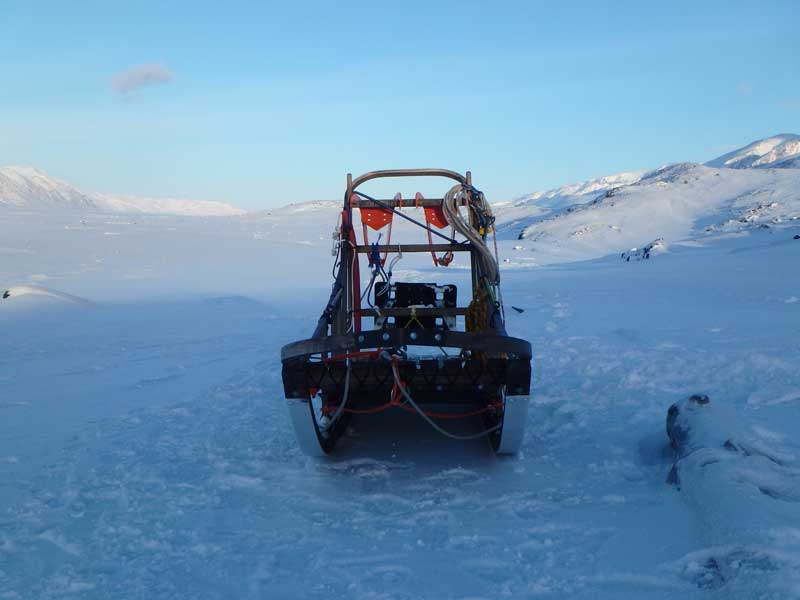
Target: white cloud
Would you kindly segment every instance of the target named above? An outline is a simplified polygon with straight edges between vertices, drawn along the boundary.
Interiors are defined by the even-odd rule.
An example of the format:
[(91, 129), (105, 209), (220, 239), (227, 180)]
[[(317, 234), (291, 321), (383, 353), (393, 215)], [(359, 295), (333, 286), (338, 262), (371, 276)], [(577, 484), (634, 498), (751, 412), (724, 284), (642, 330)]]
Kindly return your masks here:
[(131, 68), (114, 75), (111, 81), (112, 86), (118, 93), (127, 94), (144, 87), (171, 82), (174, 77), (173, 73), (163, 65), (157, 64), (143, 64)]

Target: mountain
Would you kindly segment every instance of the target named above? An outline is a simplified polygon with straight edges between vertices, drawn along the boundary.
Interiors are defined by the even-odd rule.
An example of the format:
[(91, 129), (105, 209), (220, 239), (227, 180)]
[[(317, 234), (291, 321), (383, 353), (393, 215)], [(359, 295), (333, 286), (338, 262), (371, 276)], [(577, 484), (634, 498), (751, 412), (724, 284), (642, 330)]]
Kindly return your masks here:
[(97, 210), (96, 198), (79, 190), (66, 182), (53, 178), (43, 172), (31, 167), (8, 166), (0, 168), (0, 205), (29, 208), (54, 209), (58, 208), (92, 210)]
[(721, 168), (800, 168), (800, 135), (792, 134), (780, 134), (775, 136), (759, 140), (707, 162), (706, 166)]
[(53, 177), (40, 170), (31, 167), (17, 166), (0, 167), (0, 207), (9, 207), (36, 211), (75, 210), (116, 213), (166, 214), (194, 216), (227, 216), (243, 214), (244, 211), (222, 202), (184, 200), (165, 198), (141, 198), (110, 195), (83, 191), (62, 180)]
[(777, 231), (787, 227), (800, 228), (800, 153), (800, 135), (784, 134), (755, 142), (702, 165), (693, 163), (678, 163), (643, 173), (625, 173), (528, 195), (511, 202), (494, 205), (500, 239), (517, 240), (508, 262), (519, 265), (544, 264), (585, 260), (613, 254), (631, 255), (631, 251), (657, 241), (660, 249), (667, 249), (672, 244), (702, 243), (706, 237), (735, 234), (755, 228)]
[(633, 171), (607, 176), (567, 185), (543, 192), (536, 192), (516, 199), (507, 205), (513, 206), (534, 205), (551, 209), (558, 209), (590, 201), (599, 195), (611, 189), (636, 183), (647, 171)]
[(601, 196), (626, 185), (636, 183), (646, 171), (622, 172), (621, 173), (589, 180), (523, 196), (511, 201), (494, 203), (493, 208), (496, 216), (498, 231), (501, 236), (510, 231), (515, 237), (526, 227), (532, 223), (564, 213), (572, 212), (582, 205), (591, 202)]
[(765, 228), (800, 227), (800, 199), (796, 191), (800, 186), (800, 169), (767, 170), (759, 169), (717, 169), (698, 164), (681, 163), (652, 171), (633, 184), (600, 195), (592, 201), (553, 215), (535, 215), (528, 224), (518, 218), (516, 230), (505, 232), (506, 236), (516, 233), (539, 258), (540, 264), (588, 259), (626, 251), (662, 237), (667, 244), (699, 239), (706, 235), (737, 232), (758, 227)]

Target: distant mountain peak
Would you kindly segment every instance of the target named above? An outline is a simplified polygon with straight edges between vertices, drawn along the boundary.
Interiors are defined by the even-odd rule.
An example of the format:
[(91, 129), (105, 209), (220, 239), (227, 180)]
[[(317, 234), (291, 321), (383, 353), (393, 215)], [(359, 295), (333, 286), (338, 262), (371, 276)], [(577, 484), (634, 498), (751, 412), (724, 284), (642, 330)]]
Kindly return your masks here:
[(705, 163), (708, 167), (723, 168), (800, 168), (800, 135), (787, 133), (783, 133), (756, 141)]
[(243, 214), (244, 211), (222, 202), (183, 200), (164, 198), (157, 199), (107, 195), (94, 192), (85, 192), (60, 179), (53, 177), (36, 167), (14, 165), (0, 168), (0, 207), (4, 206), (28, 210), (78, 210), (115, 213), (169, 214), (203, 216), (229, 216)]
[(0, 171), (11, 173), (28, 174), (43, 175), (47, 175), (42, 171), (32, 166), (22, 165), (9, 165), (4, 167), (0, 167)]

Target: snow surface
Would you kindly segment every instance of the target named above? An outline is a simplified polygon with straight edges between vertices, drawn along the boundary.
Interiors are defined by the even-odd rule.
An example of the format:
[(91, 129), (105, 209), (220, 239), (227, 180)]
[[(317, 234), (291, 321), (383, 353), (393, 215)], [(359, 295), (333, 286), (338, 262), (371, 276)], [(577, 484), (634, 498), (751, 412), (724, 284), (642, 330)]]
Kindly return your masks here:
[(800, 549), (800, 532), (796, 527), (798, 490), (793, 481), (798, 475), (796, 454), (782, 453), (774, 442), (780, 439), (780, 435), (760, 427), (744, 428), (728, 406), (695, 396), (675, 404), (676, 418), (668, 427), (677, 449), (673, 478), (702, 522), (701, 535), (709, 547), (694, 553), (692, 563), (686, 566), (701, 588), (721, 590), (729, 579), (748, 579), (739, 584), (755, 598), (768, 595), (779, 597), (796, 596), (800, 587), (800, 565), (797, 560)]
[[(536, 222), (539, 207), (497, 207), (506, 304), (510, 333), (530, 339), (534, 349), (533, 397), (521, 454), (498, 459), (484, 442), (457, 443), (442, 439), (407, 412), (355, 419), (337, 454), (327, 460), (306, 459), (296, 447), (282, 398), (280, 345), (309, 335), (331, 287), (331, 234), (339, 211), (336, 203), (315, 203), (225, 218), (0, 210), (0, 291), (13, 291), (0, 304), (0, 598), (601, 598), (800, 598), (800, 449), (796, 440), (800, 394), (800, 252), (797, 171), (677, 166), (648, 174), (607, 197)], [(709, 394), (715, 415), (694, 448), (701, 452), (675, 454), (664, 431), (667, 408), (695, 393)], [(431, 268), (429, 257), (403, 257), (395, 276), (458, 284), (463, 295), (470, 273), (462, 258), (446, 269)], [(89, 300), (93, 306), (13, 290), (45, 289)], [(664, 238), (648, 260), (621, 260), (621, 255)], [(680, 486), (666, 483), (677, 464)], [(396, 232), (411, 233), (408, 224), (397, 223)]]

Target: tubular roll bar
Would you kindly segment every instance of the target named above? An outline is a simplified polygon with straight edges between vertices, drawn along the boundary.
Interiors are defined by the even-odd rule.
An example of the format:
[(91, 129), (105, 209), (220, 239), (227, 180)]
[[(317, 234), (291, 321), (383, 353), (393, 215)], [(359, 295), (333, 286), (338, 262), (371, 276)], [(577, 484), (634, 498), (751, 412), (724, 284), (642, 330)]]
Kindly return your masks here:
[(368, 172), (354, 179), (351, 173), (347, 173), (347, 198), (349, 198), (353, 191), (362, 184), (370, 180), (381, 178), (412, 177), (444, 177), (452, 179), (462, 184), (471, 185), (471, 172), (468, 170), (464, 176), (459, 173), (451, 170), (445, 169), (423, 168), (425, 169), (408, 169), (380, 170)]
[[(341, 334), (347, 329), (348, 319), (355, 324), (360, 324), (361, 317), (371, 313), (360, 307), (359, 262), (355, 260), (358, 255), (376, 250), (372, 245), (358, 245), (353, 238), (352, 243), (341, 246), (341, 263), (339, 274), (326, 309), (319, 321), (312, 339), (325, 339), (329, 321), (332, 334)], [(358, 197), (354, 191), (367, 181), (384, 178), (421, 177), (440, 177), (452, 179), (462, 185), (472, 186), (471, 171), (466, 171), (464, 175), (453, 170), (436, 168), (416, 169), (399, 169), (370, 171), (353, 179), (352, 173), (347, 173), (347, 188), (344, 200), (342, 230), (349, 236), (354, 235), (352, 220), (353, 209), (372, 209), (378, 206), (409, 220), (414, 220), (394, 209), (409, 206), (428, 208), (442, 207), (443, 198), (429, 199), (415, 198), (407, 203), (400, 199), (382, 200)], [(473, 271), (473, 294), (476, 287), (474, 249), (470, 244), (460, 243), (430, 229), (430, 225), (421, 225), (430, 232), (445, 238), (451, 243), (435, 245), (410, 244), (403, 247), (401, 251), (418, 252), (427, 252), (438, 249), (451, 252), (468, 250)], [(391, 252), (398, 249), (398, 245), (381, 245), (376, 249), (383, 252)], [(352, 273), (346, 272), (352, 264)], [(357, 332), (361, 326), (356, 325)]]

